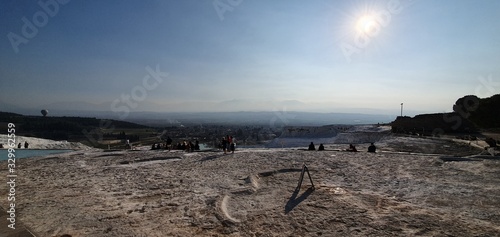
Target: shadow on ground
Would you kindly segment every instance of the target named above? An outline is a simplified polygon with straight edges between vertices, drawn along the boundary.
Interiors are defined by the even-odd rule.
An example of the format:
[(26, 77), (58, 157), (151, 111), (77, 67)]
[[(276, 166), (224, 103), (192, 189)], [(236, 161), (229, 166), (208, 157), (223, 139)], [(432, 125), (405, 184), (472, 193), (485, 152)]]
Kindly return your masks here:
[(314, 189), (313, 187), (308, 188), (307, 190), (298, 197), (297, 197), (300, 191), (300, 187), (296, 188), (292, 195), (289, 199), (285, 207), (285, 214), (287, 214), (291, 211), (299, 204), (303, 201), (309, 196), (313, 193)]

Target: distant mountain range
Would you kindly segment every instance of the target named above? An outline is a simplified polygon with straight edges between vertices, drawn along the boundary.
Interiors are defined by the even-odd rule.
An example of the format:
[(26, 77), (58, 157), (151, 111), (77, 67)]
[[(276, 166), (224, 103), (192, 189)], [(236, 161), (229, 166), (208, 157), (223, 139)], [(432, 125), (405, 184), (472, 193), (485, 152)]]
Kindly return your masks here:
[[(396, 116), (385, 115), (354, 113), (320, 113), (287, 111), (264, 111), (260, 112), (241, 111), (237, 112), (131, 112), (122, 120), (149, 126), (158, 127), (175, 126), (186, 125), (184, 126), (209, 124), (236, 125), (259, 125), (274, 128), (281, 128), (285, 126), (318, 126), (336, 124), (367, 124), (388, 123), (394, 120)], [(87, 117), (105, 119), (117, 119), (117, 114), (109, 111), (93, 111), (49, 110), (48, 116), (64, 116)], [(24, 113), (27, 115), (38, 115), (35, 113)], [(41, 117), (40, 110), (38, 112)]]
[[(0, 111), (12, 112), (27, 115), (40, 115), (41, 109), (47, 109), (50, 116), (74, 116), (134, 120), (132, 121), (159, 120), (154, 124), (164, 124), (165, 119), (171, 121), (179, 120), (200, 123), (219, 121), (228, 121), (232, 123), (247, 121), (254, 123), (291, 123), (295, 125), (303, 125), (307, 124), (322, 125), (337, 123), (347, 124), (370, 123), (383, 123), (392, 121), (399, 113), (399, 106), (393, 109), (349, 108), (335, 108), (327, 109), (325, 104), (306, 103), (296, 100), (272, 101), (234, 99), (220, 102), (184, 102), (164, 104), (158, 104), (146, 101), (139, 102), (136, 108), (126, 108), (131, 112), (126, 114), (122, 112), (113, 112), (111, 102), (98, 104), (78, 101), (69, 101), (53, 103), (35, 107), (23, 107), (11, 105), (0, 102)], [(419, 111), (404, 110), (406, 115), (416, 115)]]
[(132, 122), (152, 126), (167, 126), (188, 125), (218, 124), (237, 125), (260, 125), (273, 128), (281, 128), (285, 126), (318, 126), (336, 124), (368, 124), (387, 123), (394, 120), (396, 116), (384, 115), (376, 115), (353, 113), (319, 113), (297, 112), (292, 111), (288, 112), (248, 112), (242, 111), (240, 112), (212, 112), (190, 113), (155, 113), (151, 112), (131, 113), (126, 120)]

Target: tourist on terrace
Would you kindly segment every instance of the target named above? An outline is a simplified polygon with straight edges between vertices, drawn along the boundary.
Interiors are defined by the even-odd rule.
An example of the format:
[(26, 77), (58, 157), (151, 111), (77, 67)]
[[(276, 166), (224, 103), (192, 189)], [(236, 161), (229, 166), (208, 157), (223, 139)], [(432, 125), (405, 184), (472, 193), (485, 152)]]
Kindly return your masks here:
[(352, 152), (357, 152), (357, 150), (353, 144), (349, 144), (349, 149), (346, 150)]
[(368, 147), (368, 152), (370, 152), (375, 153), (376, 151), (376, 145), (375, 147), (374, 143), (370, 143), (372, 144)]
[(316, 150), (315, 147), (314, 143), (312, 142), (311, 142), (308, 148), (308, 150), (312, 151), (310, 150)]
[(324, 151), (325, 149), (323, 144), (320, 144), (318, 148), (318, 151)]

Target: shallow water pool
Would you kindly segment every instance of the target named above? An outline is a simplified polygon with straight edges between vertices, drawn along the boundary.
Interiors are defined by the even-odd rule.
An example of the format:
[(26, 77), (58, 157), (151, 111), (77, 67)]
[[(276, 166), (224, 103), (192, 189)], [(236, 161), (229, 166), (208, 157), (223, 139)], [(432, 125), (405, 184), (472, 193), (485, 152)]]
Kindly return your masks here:
[[(72, 150), (55, 150), (35, 149), (15, 149), (15, 158), (19, 159), (20, 158), (26, 158), (38, 156), (42, 156), (52, 154), (64, 153), (74, 151)], [(3, 160), (7, 160), (8, 158), (8, 151), (7, 149), (4, 149), (0, 150), (0, 161)]]

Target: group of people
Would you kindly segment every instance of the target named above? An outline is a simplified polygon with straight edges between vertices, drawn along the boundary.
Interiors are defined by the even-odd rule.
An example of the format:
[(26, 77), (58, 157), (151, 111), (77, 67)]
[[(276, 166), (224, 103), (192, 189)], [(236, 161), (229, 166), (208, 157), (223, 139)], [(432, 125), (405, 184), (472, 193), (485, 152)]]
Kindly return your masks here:
[(231, 151), (231, 153), (234, 153), (236, 144), (236, 139), (233, 137), (229, 135), (226, 135), (226, 136), (222, 138), (220, 145), (219, 145), (222, 150), (223, 150), (224, 154), (227, 154), (227, 152)]
[(345, 150), (348, 151), (353, 152), (357, 152), (357, 151), (356, 147), (352, 144), (349, 144), (349, 148)]
[[(308, 150), (316, 150), (315, 146), (313, 142), (311, 142), (308, 148)], [(318, 148), (318, 151), (324, 151), (325, 149), (323, 144), (320, 144)]]
[(201, 150), (200, 149), (199, 141), (197, 140), (196, 139), (194, 145), (192, 141), (183, 141), (181, 144), (180, 142), (178, 143), (170, 149), (181, 150), (187, 151), (189, 152)]
[[(375, 153), (376, 151), (376, 145), (375, 147), (374, 143), (370, 143), (372, 144), (368, 147), (368, 152), (370, 152)], [(349, 144), (349, 148), (345, 150), (351, 152), (356, 152), (358, 151), (354, 145), (353, 144)], [(313, 142), (312, 141), (309, 145), (308, 150), (316, 150), (315, 146)], [(318, 151), (324, 151), (325, 149), (323, 144), (320, 144), (318, 148)]]
[[(368, 152), (375, 153), (376, 151), (376, 145), (375, 147), (374, 143), (371, 143), (369, 147), (368, 148)], [(348, 151), (352, 152), (356, 152), (358, 151), (354, 145), (353, 144), (349, 144), (349, 149), (345, 150)]]
[[(182, 150), (190, 152), (200, 150), (200, 145), (198, 140), (195, 140), (195, 142), (183, 140), (185, 141), (181, 142), (174, 144), (173, 145), (172, 140), (169, 136), (165, 141), (166, 142), (157, 143), (153, 143), (151, 147), (151, 150), (167, 149), (170, 150)], [(229, 152), (234, 153), (236, 145), (236, 140), (233, 136), (227, 135), (223, 137), (222, 138), (219, 144), (219, 148), (223, 150), (224, 154), (226, 154)]]
[(162, 149), (175, 150), (181, 150), (191, 152), (200, 150), (200, 145), (198, 140), (195, 140), (195, 142), (189, 141), (184, 140), (183, 143), (179, 142), (175, 145), (172, 144), (173, 140), (169, 137), (168, 137), (165, 143), (153, 143), (151, 149), (154, 150)]
[[(30, 148), (29, 147), (29, 143), (26, 141), (25, 140), (24, 147), (26, 149)], [(22, 143), (18, 143), (18, 146), (17, 144), (18, 149), (21, 149), (23, 147)], [(3, 148), (3, 145), (2, 146)]]

